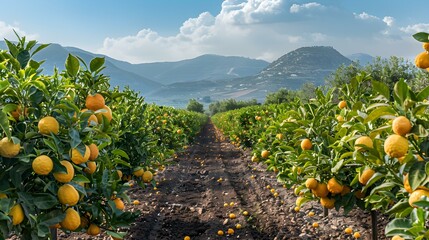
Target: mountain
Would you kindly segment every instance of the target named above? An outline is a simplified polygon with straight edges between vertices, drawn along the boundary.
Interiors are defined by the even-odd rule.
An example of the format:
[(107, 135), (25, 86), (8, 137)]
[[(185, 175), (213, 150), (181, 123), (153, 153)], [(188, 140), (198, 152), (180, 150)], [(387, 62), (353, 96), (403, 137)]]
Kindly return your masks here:
[(374, 57), (368, 54), (362, 53), (354, 53), (356, 54), (346, 55), (348, 56), (346, 57), (355, 62), (357, 62), (361, 65), (364, 66), (373, 62), (374, 58)]
[[(110, 84), (113, 86), (118, 86), (122, 87), (127, 86), (141, 92), (142, 94), (146, 94), (162, 87), (162, 84), (151, 80), (143, 76), (119, 68), (114, 64), (117, 60), (107, 57), (103, 55), (95, 54), (77, 48), (69, 47), (64, 47), (58, 44), (53, 43), (35, 55), (33, 60), (40, 61), (45, 60), (41, 67), (44, 74), (52, 74), (55, 67), (61, 70), (65, 69), (65, 62), (69, 54), (76, 55), (85, 60), (89, 64), (90, 60), (96, 57), (105, 57), (105, 68), (102, 73), (110, 77)], [(7, 49), (7, 46), (4, 41), (0, 41), (0, 49)]]
[(234, 56), (223, 56), (208, 54), (194, 58), (175, 62), (160, 62), (136, 64), (131, 65), (124, 62), (116, 64), (121, 68), (134, 73), (145, 76), (162, 84), (170, 84), (180, 82), (188, 82), (204, 80), (208, 80), (231, 79), (240, 77), (251, 76), (256, 74), (270, 64), (266, 61)]
[[(58, 44), (49, 44), (51, 45), (35, 55), (34, 59), (38, 61), (45, 60), (42, 66), (45, 74), (51, 74), (56, 66), (60, 70), (65, 69), (64, 64), (68, 54), (72, 54), (84, 59), (87, 63), (95, 57), (104, 57), (106, 67), (103, 73), (111, 78), (111, 85), (120, 87), (129, 86), (133, 89), (145, 95), (162, 88), (164, 84), (172, 84), (178, 82), (190, 82), (204, 80), (230, 79), (247, 76), (253, 76), (270, 64), (266, 61), (258, 60), (242, 57), (211, 55), (204, 55), (191, 59), (174, 62), (165, 62), (134, 64), (124, 61), (119, 60), (100, 54), (96, 54), (74, 47), (64, 47)], [(0, 41), (0, 49), (8, 49), (4, 41)]]
[(267, 93), (276, 91), (281, 88), (294, 89), (299, 89), (305, 83), (312, 83), (317, 86), (324, 84), (325, 77), (336, 70), (341, 64), (348, 65), (353, 62), (341, 54), (332, 47), (320, 46), (303, 47), (290, 52), (284, 55), (253, 76), (231, 79), (203, 81), (169, 84), (152, 94), (159, 95), (163, 93), (164, 98), (157, 101), (168, 101), (177, 104), (184, 103), (183, 95), (189, 98), (218, 100), (226, 98), (247, 99), (256, 98), (259, 102), (263, 102)]

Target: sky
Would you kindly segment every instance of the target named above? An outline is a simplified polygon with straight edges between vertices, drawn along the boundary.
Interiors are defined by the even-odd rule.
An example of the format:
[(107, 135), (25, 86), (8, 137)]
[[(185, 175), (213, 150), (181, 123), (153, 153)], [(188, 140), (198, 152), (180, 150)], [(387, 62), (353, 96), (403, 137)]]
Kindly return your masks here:
[(411, 59), (422, 51), (421, 44), (411, 38), (413, 34), (422, 31), (429, 32), (429, 16), (426, 11), (427, 0), (311, 0), (307, 1), (301, 0), (126, 0), (122, 1), (104, 0), (75, 0), (71, 1), (49, 0), (38, 1), (32, 0), (9, 1), (1, 0), (2, 12), (0, 19), (0, 39), (16, 40), (13, 30), (29, 39), (34, 39), (41, 43), (56, 43), (66, 46), (77, 47), (91, 52), (104, 54), (117, 59), (135, 63), (174, 61), (193, 58), (205, 54), (215, 54), (229, 56), (240, 56), (272, 62), (283, 55), (300, 47), (309, 46), (332, 46), (344, 55), (356, 53), (365, 53), (375, 56), (388, 57), (394, 55)]

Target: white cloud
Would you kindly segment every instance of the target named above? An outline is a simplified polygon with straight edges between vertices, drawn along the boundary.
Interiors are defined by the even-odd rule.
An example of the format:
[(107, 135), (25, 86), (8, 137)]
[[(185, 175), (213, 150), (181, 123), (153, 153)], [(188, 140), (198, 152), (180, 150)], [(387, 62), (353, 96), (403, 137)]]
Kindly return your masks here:
[(35, 34), (29, 34), (20, 29), (17, 25), (19, 24), (15, 23), (14, 25), (11, 25), (5, 22), (1, 21), (0, 22), (0, 39), (7, 38), (5, 39), (12, 40), (16, 40), (16, 36), (14, 32), (14, 29), (18, 35), (22, 37), (24, 36), (28, 38), (29, 39), (37, 39), (38, 36)]
[(413, 25), (409, 25), (406, 27), (401, 27), (400, 30), (406, 33), (410, 33), (413, 34), (419, 32), (429, 32), (429, 24), (424, 23), (420, 23), (418, 24)]
[(312, 3), (301, 4), (303, 5), (296, 4), (292, 4), (292, 6), (290, 8), (290, 13), (298, 13), (304, 10), (315, 9), (323, 9), (324, 7), (324, 6), (320, 4), (315, 2), (310, 2)]
[(389, 16), (385, 16), (383, 19), (383, 22), (385, 22), (387, 26), (392, 27), (394, 25), (395, 19), (393, 17)]
[[(384, 56), (395, 55), (402, 56), (411, 50), (399, 45), (411, 40), (408, 32), (429, 31), (429, 24), (418, 24), (400, 28), (392, 16), (381, 17), (364, 12), (358, 14), (331, 6), (320, 0), (316, 2), (303, 3), (297, 0), (225, 0), (222, 4), (221, 11), (216, 15), (205, 12), (182, 23), (176, 34), (164, 36), (151, 29), (142, 29), (138, 33), (127, 36), (112, 38), (105, 38), (103, 45), (97, 52), (134, 63), (162, 61), (174, 61), (196, 57), (203, 54), (236, 55), (273, 61), (282, 55), (297, 48), (304, 46), (325, 45), (333, 46), (343, 54), (363, 52), (376, 56)], [(316, 10), (318, 14), (312, 14)]]
[(224, 0), (220, 14), (216, 17), (218, 21), (226, 23), (243, 24), (258, 23), (263, 21), (265, 17), (271, 17), (276, 14), (282, 12), (283, 0), (250, 0), (246, 1), (242, 0)]
[(365, 12), (360, 13), (362, 14), (358, 14), (354, 13), (355, 18), (363, 20), (377, 20), (381, 19), (377, 17), (369, 14)]

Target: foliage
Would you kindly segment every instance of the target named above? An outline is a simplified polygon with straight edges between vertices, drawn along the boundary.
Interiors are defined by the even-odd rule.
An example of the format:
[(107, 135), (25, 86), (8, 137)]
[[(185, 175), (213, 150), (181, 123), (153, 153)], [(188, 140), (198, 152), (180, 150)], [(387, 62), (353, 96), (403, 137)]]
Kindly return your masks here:
[(391, 56), (388, 60), (380, 57), (375, 58), (373, 62), (364, 66), (361, 66), (357, 63), (353, 63), (348, 66), (344, 66), (339, 67), (336, 71), (326, 78), (326, 81), (330, 86), (339, 88), (345, 84), (350, 83), (350, 79), (351, 79), (358, 74), (366, 74), (370, 75), (373, 79), (387, 84), (389, 88), (393, 88), (394, 84), (401, 79), (405, 79), (411, 82), (421, 73), (413, 64), (408, 61), (396, 56)]
[(298, 95), (296, 91), (290, 90), (288, 90), (284, 88), (283, 88), (275, 92), (267, 94), (264, 104), (277, 104), (289, 102), (293, 101)]
[(209, 105), (209, 111), (211, 115), (215, 115), (214, 114), (228, 111), (245, 107), (247, 106), (258, 105), (257, 100), (255, 99), (244, 101), (238, 101), (234, 99), (224, 99), (226, 100), (218, 101), (214, 102)]
[[(129, 200), (126, 191), (130, 188), (132, 180), (145, 187), (142, 178), (131, 174), (139, 168), (154, 172), (162, 170), (167, 159), (172, 157), (175, 151), (181, 151), (198, 131), (207, 119), (204, 115), (166, 107), (146, 104), (141, 96), (129, 89), (122, 90), (110, 88), (109, 78), (102, 74), (104, 67), (104, 58), (95, 58), (88, 64), (78, 57), (69, 55), (65, 64), (65, 69), (62, 73), (55, 69), (53, 75), (41, 75), (40, 65), (44, 62), (36, 62), (30, 58), (47, 45), (40, 45), (33, 51), (36, 41), (27, 42), (18, 36), (18, 43), (6, 41), (9, 51), (0, 50), (0, 137), (6, 137), (21, 146), (19, 154), (13, 157), (0, 157), (0, 230), (2, 238), (7, 238), (14, 234), (23, 239), (46, 239), (50, 237), (50, 228), (63, 221), (66, 209), (72, 208), (78, 212), (81, 218), (106, 230), (110, 235), (121, 238), (124, 236), (115, 232), (129, 226), (139, 216), (138, 212), (123, 211), (117, 208), (113, 200), (117, 198)], [(79, 192), (79, 202), (73, 206), (62, 205), (59, 201), (57, 192), (62, 183), (56, 180), (53, 173), (66, 172), (66, 168), (59, 163), (63, 160), (70, 162), (74, 169), (74, 176), (70, 184)], [(83, 156), (89, 144), (97, 145), (100, 153), (95, 160), (96, 168), (94, 173), (87, 171), (90, 162), (76, 163), (71, 161), (71, 149), (77, 149)], [(54, 169), (48, 175), (37, 175), (32, 168), (32, 161), (41, 154), (51, 157)], [(87, 96), (97, 93), (103, 96), (105, 103), (112, 111), (112, 119), (109, 120), (107, 108), (102, 108), (96, 111), (84, 110)], [(58, 134), (41, 134), (38, 128), (39, 120), (46, 116), (51, 116), (57, 120), (60, 126)], [(24, 214), (24, 221), (13, 226), (10, 214), (12, 205), (21, 204)], [(98, 115), (98, 123), (87, 121), (93, 115)], [(82, 225), (74, 231), (85, 231), (89, 225)]]
[(192, 111), (202, 113), (204, 113), (204, 108), (203, 104), (199, 103), (198, 101), (194, 99), (190, 99), (188, 104), (186, 108), (188, 111)]
[[(328, 193), (327, 198), (335, 200), (335, 210), (343, 209), (345, 213), (357, 207), (367, 210), (376, 210), (389, 215), (394, 219), (385, 228), (386, 236), (399, 235), (407, 239), (424, 239), (428, 237), (429, 230), (427, 225), (429, 198), (422, 198), (413, 203), (413, 207), (409, 204), (410, 194), (418, 189), (427, 189), (429, 185), (429, 134), (427, 130), (429, 126), (429, 105), (427, 100), (429, 96), (429, 87), (426, 85), (418, 89), (413, 87), (415, 76), (425, 76), (427, 70), (418, 70), (396, 57), (388, 61), (379, 61), (363, 71), (357, 66), (342, 67), (335, 75), (334, 87), (324, 90), (316, 89), (315, 93), (316, 97), (307, 101), (296, 100), (287, 104), (278, 104), (249, 107), (217, 114), (212, 117), (213, 122), (229, 137), (233, 144), (253, 147), (252, 161), (262, 161), (267, 165), (267, 170), (276, 172), (278, 180), (293, 188), (298, 195), (307, 201), (319, 199), (316, 191), (306, 188), (306, 179), (315, 178), (318, 183), (327, 183), (334, 178), (344, 191), (340, 194)], [(392, 120), (399, 116), (405, 116), (412, 123), (412, 128), (405, 136), (408, 152), (402, 157), (390, 157), (384, 150), (385, 140), (394, 133)], [(354, 143), (361, 136), (368, 136), (372, 142), (371, 147)], [(300, 148), (302, 139), (310, 139), (312, 146), (309, 150)], [(375, 174), (363, 176), (366, 169), (372, 169)], [(339, 103), (344, 100), (345, 106)], [(409, 184), (405, 181), (407, 177)]]

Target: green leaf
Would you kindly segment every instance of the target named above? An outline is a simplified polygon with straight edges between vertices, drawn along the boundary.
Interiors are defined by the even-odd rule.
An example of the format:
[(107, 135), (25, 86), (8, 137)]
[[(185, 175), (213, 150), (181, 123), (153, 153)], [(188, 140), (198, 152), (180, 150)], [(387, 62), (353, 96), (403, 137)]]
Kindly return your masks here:
[(69, 134), (69, 135), (71, 139), (70, 145), (72, 149), (77, 147), (82, 141), (81, 141), (79, 132), (74, 128), (71, 128)]
[(97, 71), (103, 66), (105, 62), (105, 58), (103, 57), (99, 57), (92, 59), (90, 63), (90, 71), (93, 72)]
[(29, 51), (30, 49), (31, 51), (31, 47), (32, 48), (36, 45), (37, 41), (33, 40), (32, 40), (28, 42), (26, 48), (25, 49)]
[(124, 158), (128, 160), (129, 160), (129, 158), (128, 154), (124, 151), (120, 149), (116, 149), (112, 151), (112, 154), (123, 157)]
[(38, 52), (49, 46), (51, 44), (42, 44), (38, 46), (34, 52), (32, 52), (31, 56), (33, 56)]
[(372, 83), (373, 89), (383, 96), (388, 100), (390, 99), (390, 90), (388, 86), (385, 83), (373, 80)]
[(18, 49), (15, 44), (14, 44), (8, 40), (6, 39), (4, 39), (8, 47), (9, 51), (13, 57), (16, 57), (18, 54)]
[(427, 86), (427, 87), (420, 91), (417, 95), (417, 99), (418, 101), (422, 101), (427, 98), (428, 98), (429, 94), (429, 86)]
[(69, 54), (66, 60), (65, 66), (68, 74), (74, 77), (76, 77), (80, 67), (79, 60), (74, 56), (70, 54)]
[(405, 234), (408, 230), (408, 229), (412, 227), (412, 223), (411, 220), (403, 218), (398, 218), (393, 220), (386, 225), (385, 232), (386, 236), (393, 236), (399, 234)]
[(414, 202), (413, 205), (417, 206), (417, 207), (429, 209), (429, 198), (424, 196), (421, 199), (421, 200)]
[(10, 139), (11, 137), (10, 127), (9, 123), (10, 125), (7, 115), (2, 111), (0, 111), (0, 126), (3, 130), (8, 138)]
[(38, 62), (31, 59), (30, 58), (29, 65), (30, 67), (34, 69), (38, 69), (39, 68), (41, 64)]
[(58, 152), (58, 150), (57, 146), (54, 141), (55, 140), (51, 139), (46, 138), (42, 140), (44, 141), (44, 143), (55, 152)]
[(388, 210), (387, 209), (386, 214), (393, 214), (397, 213), (402, 212), (406, 209), (407, 209), (411, 208), (409, 204), (408, 199), (402, 199), (402, 200), (398, 202)]
[(425, 181), (427, 177), (426, 172), (425, 162), (418, 161), (412, 165), (409, 171), (408, 179), (409, 181), (410, 186), (412, 189), (413, 190), (417, 189), (417, 187), (421, 186)]
[(396, 112), (393, 108), (389, 106), (384, 106), (386, 107), (380, 107), (375, 109), (365, 118), (364, 123), (367, 123), (375, 120), (381, 117), (386, 116), (393, 116), (397, 113)]
[(58, 204), (58, 201), (56, 197), (50, 194), (45, 193), (41, 193), (37, 194), (37, 193), (33, 195), (33, 201), (37, 208), (44, 210), (49, 209), (53, 207)]
[(395, 84), (394, 88), (394, 92), (396, 97), (395, 101), (396, 100), (398, 104), (403, 105), (404, 102), (408, 95), (409, 86), (405, 83), (404, 79), (401, 79)]
[(76, 175), (73, 179), (74, 182), (78, 182), (89, 183), (91, 182), (88, 178), (83, 175), (79, 174), (80, 175)]
[(413, 35), (414, 39), (415, 39), (420, 42), (429, 42), (429, 34), (425, 32), (419, 32)]
[(27, 64), (30, 59), (30, 55), (29, 51), (25, 50), (24, 50), (20, 52), (19, 53), (17, 57), (18, 62), (19, 62), (22, 69), (24, 69), (27, 65)]

